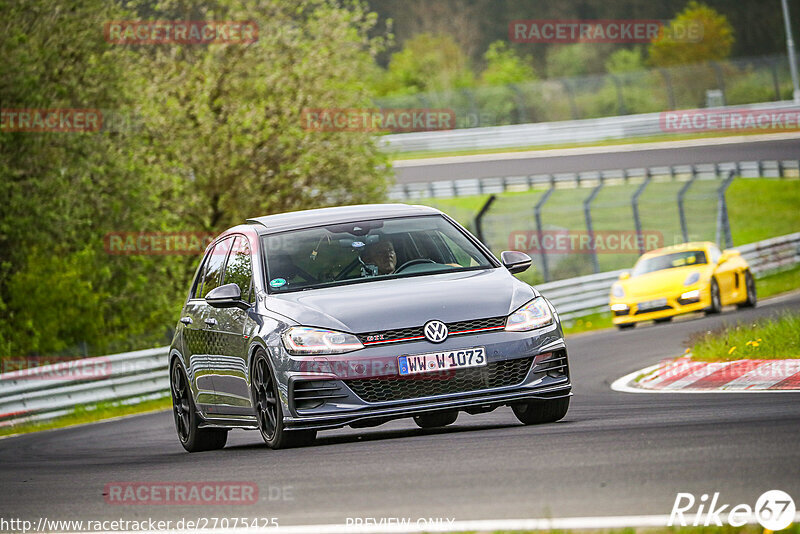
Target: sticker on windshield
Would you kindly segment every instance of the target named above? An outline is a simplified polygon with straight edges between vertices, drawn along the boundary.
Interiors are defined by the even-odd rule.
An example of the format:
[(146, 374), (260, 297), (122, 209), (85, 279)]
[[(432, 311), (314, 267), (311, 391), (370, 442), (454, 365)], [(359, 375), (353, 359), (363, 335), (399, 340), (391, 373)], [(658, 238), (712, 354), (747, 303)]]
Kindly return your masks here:
[(270, 287), (275, 288), (279, 288), (283, 286), (287, 283), (285, 279), (281, 278), (274, 278), (276, 279), (272, 279), (269, 283)]

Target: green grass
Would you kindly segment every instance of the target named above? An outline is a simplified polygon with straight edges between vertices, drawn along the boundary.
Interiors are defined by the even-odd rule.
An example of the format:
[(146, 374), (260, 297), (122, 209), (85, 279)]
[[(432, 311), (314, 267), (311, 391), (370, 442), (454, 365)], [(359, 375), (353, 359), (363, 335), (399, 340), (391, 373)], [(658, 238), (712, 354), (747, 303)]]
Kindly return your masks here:
[(576, 318), (563, 320), (562, 324), (565, 334), (574, 334), (601, 329), (610, 328), (613, 326), (611, 314), (608, 312), (599, 312)]
[(800, 288), (800, 264), (789, 270), (767, 276), (756, 280), (757, 294), (759, 298), (765, 298), (795, 290)]
[(690, 339), (691, 348), (693, 359), (703, 361), (724, 361), (744, 359), (779, 359), (800, 358), (800, 314), (786, 314), (774, 319), (767, 319), (745, 324), (740, 323), (735, 326), (729, 326), (713, 331), (706, 332)]
[(579, 143), (569, 143), (538, 145), (525, 145), (517, 147), (509, 147), (478, 149), (402, 152), (390, 153), (391, 160), (407, 160), (468, 155), (490, 154), (557, 149), (589, 147), (598, 146), (609, 146), (633, 144), (643, 144), (657, 142), (674, 141), (724, 137), (759, 134), (764, 134), (758, 130), (751, 132), (713, 132), (689, 134), (668, 134), (634, 138), (612, 139), (602, 141)]
[(119, 402), (106, 402), (76, 407), (72, 413), (47, 421), (6, 426), (0, 427), (0, 436), (28, 433), (44, 430), (60, 428), (83, 424), (121, 416), (164, 410), (171, 407), (171, 397), (158, 398), (133, 405), (126, 405)]

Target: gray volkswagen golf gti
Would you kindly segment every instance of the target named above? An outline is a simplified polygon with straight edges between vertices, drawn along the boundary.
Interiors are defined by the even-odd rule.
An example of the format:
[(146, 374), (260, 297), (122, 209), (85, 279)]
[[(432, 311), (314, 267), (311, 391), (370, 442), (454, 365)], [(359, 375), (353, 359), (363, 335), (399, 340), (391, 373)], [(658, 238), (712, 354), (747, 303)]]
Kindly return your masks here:
[(474, 415), (508, 404), (523, 424), (554, 422), (566, 416), (571, 392), (566, 346), (558, 317), (551, 303), (530, 286), (511, 275), (529, 268), (532, 260), (522, 252), (504, 251), (500, 261), (466, 230), (442, 212), (428, 207), (394, 204), (327, 208), (261, 217), (225, 231), (208, 247), (195, 276), (170, 348), (171, 387), (177, 433), (184, 448), (190, 452), (223, 448), (230, 428), (257, 429), (271, 449), (310, 444), (319, 430), (350, 426), (356, 428), (375, 426), (396, 418), (411, 417), (423, 429), (453, 424), (460, 410)]

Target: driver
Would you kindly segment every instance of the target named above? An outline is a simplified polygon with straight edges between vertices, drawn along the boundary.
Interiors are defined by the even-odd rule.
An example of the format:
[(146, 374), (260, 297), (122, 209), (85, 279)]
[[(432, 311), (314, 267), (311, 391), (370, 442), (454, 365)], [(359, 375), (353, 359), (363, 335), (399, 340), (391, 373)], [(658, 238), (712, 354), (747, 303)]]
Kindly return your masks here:
[(387, 239), (382, 239), (366, 246), (363, 251), (361, 257), (364, 263), (376, 266), (378, 270), (378, 274), (382, 275), (391, 274), (395, 272), (397, 258), (395, 250), (391, 241)]

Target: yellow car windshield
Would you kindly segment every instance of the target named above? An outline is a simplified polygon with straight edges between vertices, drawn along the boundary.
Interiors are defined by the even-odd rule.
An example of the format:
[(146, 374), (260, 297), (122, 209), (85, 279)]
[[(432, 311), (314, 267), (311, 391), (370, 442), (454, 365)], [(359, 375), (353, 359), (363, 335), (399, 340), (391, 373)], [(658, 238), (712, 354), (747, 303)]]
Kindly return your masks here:
[(652, 257), (639, 259), (632, 272), (632, 276), (636, 276), (656, 271), (687, 266), (707, 264), (707, 260), (705, 252), (701, 250), (689, 250)]

